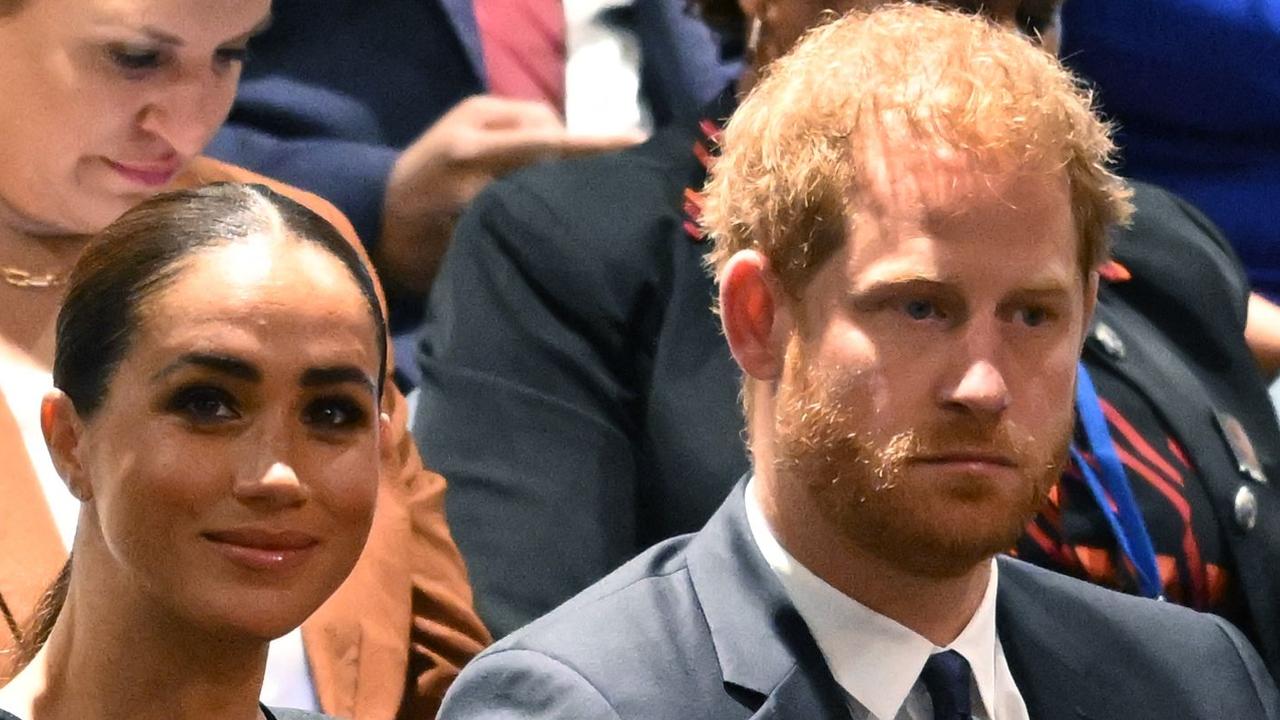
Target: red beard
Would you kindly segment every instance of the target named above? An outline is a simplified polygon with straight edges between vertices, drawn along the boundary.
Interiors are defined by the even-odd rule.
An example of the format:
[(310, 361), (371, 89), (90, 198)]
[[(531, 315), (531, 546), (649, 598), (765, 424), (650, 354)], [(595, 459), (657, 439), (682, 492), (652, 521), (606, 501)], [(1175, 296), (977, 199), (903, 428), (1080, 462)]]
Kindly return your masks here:
[[(778, 483), (802, 483), (825, 521), (840, 533), (841, 540), (912, 573), (930, 577), (953, 577), (965, 573), (978, 563), (1012, 547), (1057, 480), (1064, 465), (1074, 422), (1070, 409), (1037, 437), (1001, 418), (988, 419), (962, 410), (938, 409), (934, 423), (893, 432), (875, 426), (873, 410), (857, 401), (869, 394), (856, 375), (834, 378), (818, 377), (797, 352), (779, 391), (774, 466)], [(952, 452), (980, 450), (1010, 459), (1013, 472), (996, 477), (983, 473), (933, 473), (923, 458)]]

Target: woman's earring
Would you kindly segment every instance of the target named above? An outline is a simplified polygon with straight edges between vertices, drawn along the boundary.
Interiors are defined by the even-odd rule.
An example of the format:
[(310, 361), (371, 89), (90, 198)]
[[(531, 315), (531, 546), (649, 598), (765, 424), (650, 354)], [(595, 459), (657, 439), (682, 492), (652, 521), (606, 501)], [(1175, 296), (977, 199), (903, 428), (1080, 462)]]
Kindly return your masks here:
[(754, 57), (758, 48), (761, 32), (762, 23), (758, 17), (752, 17), (746, 44), (747, 57)]

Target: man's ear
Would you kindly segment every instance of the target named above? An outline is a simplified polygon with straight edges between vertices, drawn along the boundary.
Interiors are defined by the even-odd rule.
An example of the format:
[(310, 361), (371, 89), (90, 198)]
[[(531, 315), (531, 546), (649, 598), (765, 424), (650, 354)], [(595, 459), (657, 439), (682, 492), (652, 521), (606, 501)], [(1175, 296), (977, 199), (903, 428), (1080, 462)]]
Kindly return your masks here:
[(734, 358), (748, 376), (763, 381), (772, 381), (780, 376), (784, 366), (786, 344), (792, 325), (792, 318), (780, 284), (771, 271), (767, 258), (755, 250), (743, 250), (732, 256), (721, 271), (719, 282), (720, 313), (726, 337)]
[(83, 502), (90, 500), (94, 494), (82, 460), (82, 445), (84, 438), (84, 423), (69, 397), (62, 390), (52, 389), (42, 399), (40, 418), (42, 431), (54, 466), (73, 496)]

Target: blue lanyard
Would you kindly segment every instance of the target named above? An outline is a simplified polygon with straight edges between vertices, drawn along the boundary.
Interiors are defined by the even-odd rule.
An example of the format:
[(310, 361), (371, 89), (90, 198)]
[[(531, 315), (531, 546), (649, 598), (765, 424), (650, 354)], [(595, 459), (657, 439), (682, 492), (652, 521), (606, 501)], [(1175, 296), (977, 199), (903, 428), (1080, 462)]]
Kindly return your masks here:
[[(1119, 548), (1132, 564), (1136, 572), (1141, 593), (1148, 598), (1161, 598), (1162, 584), (1150, 536), (1133, 495), (1126, 475), (1110, 435), (1094, 385), (1082, 361), (1078, 366), (1076, 397), (1077, 414), (1083, 427), (1087, 442), (1099, 464), (1101, 477), (1088, 463), (1074, 442), (1070, 452), (1096, 502), (1104, 514)], [(1115, 502), (1116, 510), (1112, 509), (1108, 496)]]

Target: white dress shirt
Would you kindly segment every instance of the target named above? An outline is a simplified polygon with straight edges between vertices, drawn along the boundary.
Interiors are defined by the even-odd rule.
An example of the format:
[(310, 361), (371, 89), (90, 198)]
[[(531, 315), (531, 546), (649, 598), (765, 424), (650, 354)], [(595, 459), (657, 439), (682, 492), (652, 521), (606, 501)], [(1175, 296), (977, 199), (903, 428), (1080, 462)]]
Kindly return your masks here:
[(832, 587), (795, 560), (778, 542), (754, 496), (752, 479), (746, 490), (746, 514), (753, 539), (813, 636), (837, 683), (846, 693), (855, 720), (932, 720), (932, 703), (919, 676), (930, 654), (954, 649), (968, 661), (972, 670), (971, 699), (973, 717), (978, 720), (1029, 720), (1028, 711), (1012, 677), (995, 629), (998, 570), (994, 558), (988, 586), (979, 608), (955, 641), (942, 649), (914, 631), (866, 607)]
[(641, 51), (639, 40), (633, 32), (604, 21), (604, 15), (610, 9), (629, 6), (633, 0), (563, 0), (566, 23), (565, 116), (566, 127), (574, 134), (608, 134), (650, 131), (652, 122), (641, 93)]

